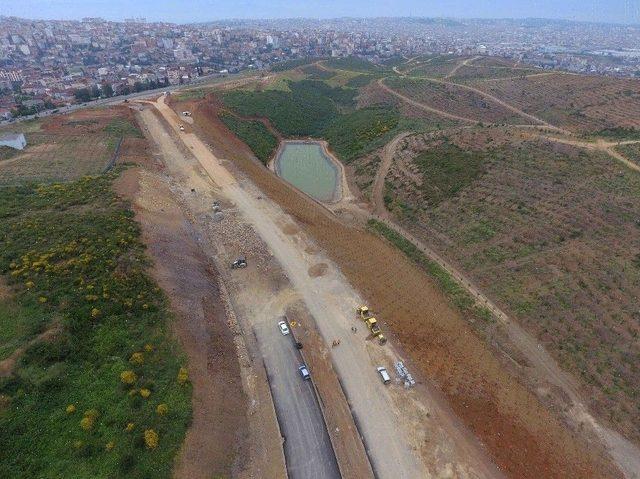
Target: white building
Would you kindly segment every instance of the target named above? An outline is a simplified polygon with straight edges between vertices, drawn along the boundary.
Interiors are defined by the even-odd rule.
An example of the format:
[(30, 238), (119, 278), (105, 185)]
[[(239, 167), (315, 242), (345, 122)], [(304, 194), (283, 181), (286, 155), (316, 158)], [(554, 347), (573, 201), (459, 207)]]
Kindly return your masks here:
[(6, 134), (0, 134), (0, 146), (7, 146), (15, 149), (20, 150), (24, 149), (27, 143), (24, 133), (8, 133)]

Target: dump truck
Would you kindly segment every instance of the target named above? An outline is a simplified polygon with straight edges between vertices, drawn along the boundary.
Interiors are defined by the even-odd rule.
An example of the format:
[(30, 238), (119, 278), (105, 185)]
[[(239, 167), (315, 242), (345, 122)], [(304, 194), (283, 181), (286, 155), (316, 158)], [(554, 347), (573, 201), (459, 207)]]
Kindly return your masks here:
[(372, 314), (367, 306), (361, 306), (357, 308), (357, 312), (360, 317), (365, 323), (373, 336), (377, 338), (380, 344), (385, 344), (387, 340), (381, 331), (376, 318)]

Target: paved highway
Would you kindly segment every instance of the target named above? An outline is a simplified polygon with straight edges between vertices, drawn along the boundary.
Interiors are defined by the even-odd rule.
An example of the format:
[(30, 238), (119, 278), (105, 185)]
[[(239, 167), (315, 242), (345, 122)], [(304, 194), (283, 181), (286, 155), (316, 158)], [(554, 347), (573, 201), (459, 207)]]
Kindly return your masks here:
[(295, 348), (291, 335), (283, 336), (278, 329), (276, 317), (270, 321), (263, 321), (255, 326), (255, 331), (266, 368), (278, 419), (282, 433), (285, 438), (284, 449), (288, 474), (290, 479), (323, 479), (340, 478), (336, 460), (314, 390), (310, 382), (302, 379), (297, 369), (303, 363), (299, 353)]

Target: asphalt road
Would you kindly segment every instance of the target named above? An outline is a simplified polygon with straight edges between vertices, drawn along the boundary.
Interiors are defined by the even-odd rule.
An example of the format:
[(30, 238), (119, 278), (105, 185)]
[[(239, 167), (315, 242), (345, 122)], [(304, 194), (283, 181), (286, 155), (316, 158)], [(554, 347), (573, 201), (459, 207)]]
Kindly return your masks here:
[(161, 88), (107, 98), (99, 99), (79, 104), (75, 104), (54, 109), (41, 111), (38, 114), (25, 116), (16, 118), (12, 121), (6, 120), (0, 121), (0, 126), (19, 123), (37, 118), (47, 117), (52, 115), (67, 114), (80, 109), (111, 105), (121, 103), (127, 100), (139, 99), (154, 96), (165, 91), (173, 92), (177, 90), (193, 88), (206, 83), (214, 79), (223, 79), (227, 81), (242, 77), (243, 73), (238, 74), (228, 74), (223, 76), (219, 74), (208, 75), (197, 78), (189, 83), (180, 85), (173, 85)]
[(340, 478), (336, 460), (311, 381), (303, 381), (297, 369), (303, 363), (299, 353), (295, 348), (291, 335), (283, 336), (276, 325), (279, 318), (274, 318), (272, 322), (264, 321), (254, 327), (266, 368), (278, 419), (282, 433), (285, 438), (284, 449), (288, 474), (290, 479), (321, 479)]

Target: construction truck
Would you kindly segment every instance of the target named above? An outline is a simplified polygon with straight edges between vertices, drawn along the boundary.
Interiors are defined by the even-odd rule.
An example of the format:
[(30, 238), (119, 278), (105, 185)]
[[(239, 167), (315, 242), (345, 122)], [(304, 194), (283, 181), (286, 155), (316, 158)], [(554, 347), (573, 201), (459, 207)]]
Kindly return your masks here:
[(386, 338), (382, 333), (376, 318), (372, 314), (367, 306), (361, 306), (357, 308), (357, 313), (367, 326), (373, 336), (376, 337), (381, 345), (386, 343)]

